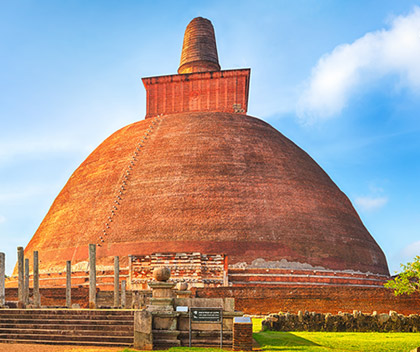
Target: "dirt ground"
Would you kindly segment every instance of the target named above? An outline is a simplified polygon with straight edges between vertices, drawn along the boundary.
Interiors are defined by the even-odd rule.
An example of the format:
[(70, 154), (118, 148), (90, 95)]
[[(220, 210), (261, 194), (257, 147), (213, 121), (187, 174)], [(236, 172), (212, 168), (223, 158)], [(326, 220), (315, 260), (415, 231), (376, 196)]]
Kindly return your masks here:
[(64, 346), (50, 345), (28, 344), (2, 343), (0, 343), (0, 352), (120, 352), (125, 349), (122, 347), (101, 347), (79, 346), (69, 346), (71, 345)]

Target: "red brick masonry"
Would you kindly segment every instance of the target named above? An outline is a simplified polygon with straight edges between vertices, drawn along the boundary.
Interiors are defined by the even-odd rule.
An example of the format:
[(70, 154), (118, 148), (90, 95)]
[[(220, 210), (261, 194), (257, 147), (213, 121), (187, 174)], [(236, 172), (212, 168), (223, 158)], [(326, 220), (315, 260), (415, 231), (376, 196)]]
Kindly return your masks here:
[(236, 351), (251, 351), (253, 343), (252, 330), (252, 322), (236, 322), (237, 318), (235, 317), (233, 327), (233, 344), (232, 349)]
[(420, 314), (420, 295), (416, 294), (399, 296), (395, 297), (391, 290), (380, 287), (324, 286), (296, 287), (285, 286), (275, 287), (257, 287), (230, 287), (208, 288), (199, 288), (192, 290), (197, 297), (235, 297), (235, 309), (248, 314), (265, 314), (281, 312), (297, 313), (299, 311), (309, 311), (336, 314), (341, 311), (351, 313), (355, 310), (371, 314), (374, 310), (378, 313), (388, 313), (391, 309), (403, 315)]
[(142, 79), (147, 95), (147, 105), (146, 118), (164, 114), (170, 114), (186, 112), (204, 111), (215, 111), (246, 114), (247, 110), (249, 86), (250, 69), (242, 69), (240, 70), (231, 70), (174, 75), (151, 77)]

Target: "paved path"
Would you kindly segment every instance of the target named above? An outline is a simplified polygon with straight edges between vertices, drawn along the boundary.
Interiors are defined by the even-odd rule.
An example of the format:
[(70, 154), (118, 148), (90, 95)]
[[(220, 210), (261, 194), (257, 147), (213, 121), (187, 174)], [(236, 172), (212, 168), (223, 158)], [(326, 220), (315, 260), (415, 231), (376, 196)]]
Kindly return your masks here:
[(30, 344), (2, 343), (0, 343), (0, 352), (122, 352), (124, 349), (124, 347), (92, 347), (86, 346), (52, 345)]

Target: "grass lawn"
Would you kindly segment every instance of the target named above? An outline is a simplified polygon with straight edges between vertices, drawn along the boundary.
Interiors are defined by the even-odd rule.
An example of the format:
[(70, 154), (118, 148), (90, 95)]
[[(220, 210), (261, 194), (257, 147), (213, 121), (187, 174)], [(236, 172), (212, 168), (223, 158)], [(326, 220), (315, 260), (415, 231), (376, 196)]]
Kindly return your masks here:
[(393, 352), (408, 352), (416, 347), (420, 347), (420, 333), (355, 333), (349, 332), (345, 333), (327, 332), (279, 332), (265, 331), (267, 332), (254, 333), (254, 338), (261, 346), (262, 350), (285, 351), (356, 351), (382, 352), (386, 351)]

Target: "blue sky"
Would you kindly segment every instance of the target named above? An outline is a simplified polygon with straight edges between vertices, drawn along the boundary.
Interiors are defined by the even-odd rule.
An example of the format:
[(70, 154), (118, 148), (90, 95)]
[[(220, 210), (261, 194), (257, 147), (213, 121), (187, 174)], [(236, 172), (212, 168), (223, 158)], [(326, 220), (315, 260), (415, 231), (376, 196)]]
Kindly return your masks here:
[(367, 228), (385, 252), (392, 273), (399, 268), (399, 264), (411, 260), (420, 250), (420, 1), (197, 1), (2, 1), (0, 7), (0, 239), (10, 273), (16, 259), (16, 246), (27, 244), (59, 192), (75, 169), (100, 142), (117, 129), (145, 117), (145, 93), (140, 77), (177, 73), (184, 30), (191, 19), (198, 16), (209, 18), (215, 27), (221, 69), (251, 68), (249, 114), (264, 119), (310, 154), (349, 197)]

